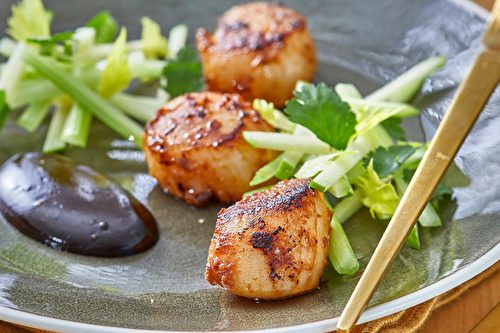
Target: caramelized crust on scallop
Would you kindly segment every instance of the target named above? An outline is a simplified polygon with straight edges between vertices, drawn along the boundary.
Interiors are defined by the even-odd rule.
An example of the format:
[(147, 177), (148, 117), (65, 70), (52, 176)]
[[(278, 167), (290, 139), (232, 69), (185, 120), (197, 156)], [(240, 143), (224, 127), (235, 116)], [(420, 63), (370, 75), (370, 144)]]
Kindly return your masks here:
[(203, 69), (209, 90), (227, 92), (238, 92), (247, 100), (262, 98), (273, 103), (278, 107), (284, 106), (285, 101), (291, 98), (297, 80), (312, 81), (317, 65), (316, 47), (307, 26), (305, 17), (291, 9), (276, 3), (256, 2), (233, 7), (219, 18), (214, 36), (204, 29), (198, 29), (196, 35), (196, 43), (203, 65)]
[(259, 192), (245, 198), (226, 209), (222, 209), (219, 213), (214, 235), (211, 242), (205, 275), (208, 282), (240, 296), (259, 299), (280, 299), (304, 293), (316, 287), (327, 263), (330, 223), (332, 213), (326, 205), (324, 195), (308, 186), (310, 179), (293, 179), (280, 182), (270, 189)]
[(258, 169), (273, 159), (278, 153), (269, 150), (253, 148), (242, 137), (242, 131), (274, 131), (271, 125), (267, 124), (254, 109), (237, 94), (226, 94), (211, 92), (200, 92), (180, 96), (166, 103), (146, 125), (143, 146), (150, 174), (155, 177), (164, 189), (192, 205), (201, 206), (211, 199), (227, 202), (234, 202), (240, 199), (245, 192), (251, 189), (249, 183)]

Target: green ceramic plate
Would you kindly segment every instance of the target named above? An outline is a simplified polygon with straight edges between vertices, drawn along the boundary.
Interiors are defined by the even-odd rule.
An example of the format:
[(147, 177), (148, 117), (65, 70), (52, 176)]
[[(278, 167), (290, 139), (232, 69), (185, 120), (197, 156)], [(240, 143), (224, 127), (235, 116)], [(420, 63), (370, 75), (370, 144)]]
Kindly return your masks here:
[[(219, 205), (197, 210), (163, 192), (148, 174), (142, 153), (99, 123), (94, 122), (88, 149), (69, 148), (64, 154), (85, 162), (117, 179), (151, 210), (158, 222), (162, 237), (153, 249), (140, 255), (117, 259), (94, 258), (58, 252), (37, 243), (20, 234), (0, 217), (0, 319), (49, 330), (79, 332), (119, 332), (125, 328), (138, 330), (191, 331), (222, 330), (230, 331), (271, 329), (315, 332), (332, 330), (362, 271), (353, 277), (340, 276), (328, 269), (319, 288), (306, 295), (283, 301), (259, 303), (229, 294), (208, 284), (204, 278), (205, 263)], [(414, 103), (423, 110), (425, 117), (405, 123), (411, 139), (427, 139), (440, 120), (456, 88), (481, 47), (480, 38), (486, 14), (470, 4), (438, 0), (402, 1), (398, 0), (356, 1), (296, 1), (284, 2), (305, 14), (318, 46), (320, 62), (317, 79), (332, 85), (338, 82), (352, 82), (365, 94), (422, 60), (433, 55), (447, 55), (450, 59), (445, 68), (426, 81)], [(423, 250), (416, 251), (405, 245), (360, 321), (372, 320), (422, 302), (466, 281), (500, 259), (500, 148), (498, 134), (500, 94), (496, 91), (456, 160), (457, 167), (448, 178), (455, 188), (454, 198), (441, 201), (439, 210), (444, 222), (441, 228), (420, 230)], [(82, 25), (99, 10), (107, 8), (136, 39), (140, 33), (139, 19), (146, 14), (159, 22), (166, 31), (173, 25), (184, 22), (191, 27), (191, 37), (195, 28), (203, 26), (213, 30), (216, 18), (232, 5), (233, 1), (193, 1), (162, 0), (151, 1), (45, 0), (46, 6), (55, 12), (54, 32), (66, 31)], [(344, 226), (362, 266), (365, 267), (385, 226), (384, 222), (372, 220), (366, 211), (361, 211)], [(19, 152), (40, 151), (47, 125), (30, 135), (14, 125), (15, 111), (0, 134), (0, 163)], [(10, 4), (10, 0), (0, 2), (0, 30), (3, 34)]]

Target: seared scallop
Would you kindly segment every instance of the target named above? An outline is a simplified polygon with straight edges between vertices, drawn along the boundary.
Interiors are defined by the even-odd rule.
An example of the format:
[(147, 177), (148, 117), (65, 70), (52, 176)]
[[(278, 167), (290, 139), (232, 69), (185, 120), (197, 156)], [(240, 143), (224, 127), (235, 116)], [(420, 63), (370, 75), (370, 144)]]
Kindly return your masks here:
[(264, 121), (252, 107), (237, 94), (225, 94), (213, 92), (189, 93), (167, 102), (146, 125), (143, 146), (150, 174), (155, 177), (163, 188), (172, 194), (184, 200), (190, 205), (201, 206), (211, 199), (229, 202), (240, 200), (243, 194), (251, 189), (249, 183), (257, 170), (275, 157), (278, 152), (251, 147), (242, 136), (242, 131), (274, 131), (273, 127)]
[(237, 295), (258, 299), (280, 299), (304, 293), (317, 286), (327, 264), (330, 222), (332, 213), (326, 205), (324, 195), (310, 187), (308, 179), (293, 179), (280, 182), (271, 188), (254, 194), (219, 212), (214, 235), (211, 242), (205, 275), (207, 281)]
[(277, 3), (257, 2), (233, 7), (218, 19), (216, 30), (212, 36), (206, 29), (198, 29), (196, 33), (196, 45), (202, 61), (204, 74), (209, 90), (215, 91), (240, 93), (245, 99), (251, 101), (256, 98), (261, 98), (273, 103), (278, 107), (284, 106), (286, 100), (290, 99), (297, 80), (312, 81), (317, 65), (317, 58), (315, 45), (307, 26), (306, 19), (302, 15), (291, 9)]

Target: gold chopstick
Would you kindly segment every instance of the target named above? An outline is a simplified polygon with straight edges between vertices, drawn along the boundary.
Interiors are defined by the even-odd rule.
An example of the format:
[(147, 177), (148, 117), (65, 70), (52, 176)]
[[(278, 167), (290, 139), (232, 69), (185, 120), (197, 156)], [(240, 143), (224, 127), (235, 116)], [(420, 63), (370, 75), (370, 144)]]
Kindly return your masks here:
[(490, 48), (479, 55), (467, 77), (459, 87), (430, 145), (401, 200), (399, 205), (363, 274), (341, 315), (337, 325), (338, 333), (348, 333), (357, 322), (383, 277), (404, 243), (422, 212), (451, 163), (456, 154), (493, 91), (500, 81), (500, 50), (500, 36), (500, 0), (497, 0), (483, 42)]

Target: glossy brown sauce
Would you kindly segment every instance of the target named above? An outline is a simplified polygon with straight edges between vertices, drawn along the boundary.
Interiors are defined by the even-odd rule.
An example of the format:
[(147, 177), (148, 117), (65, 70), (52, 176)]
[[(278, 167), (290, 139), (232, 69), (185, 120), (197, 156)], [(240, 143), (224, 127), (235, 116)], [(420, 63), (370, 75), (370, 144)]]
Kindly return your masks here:
[(0, 212), (10, 224), (29, 237), (57, 250), (100, 257), (115, 257), (131, 255), (142, 252), (150, 248), (157, 242), (159, 235), (155, 220), (149, 211), (130, 194), (117, 183), (98, 171), (69, 158), (57, 155), (46, 155), (38, 153), (17, 154), (8, 160), (0, 170)]

